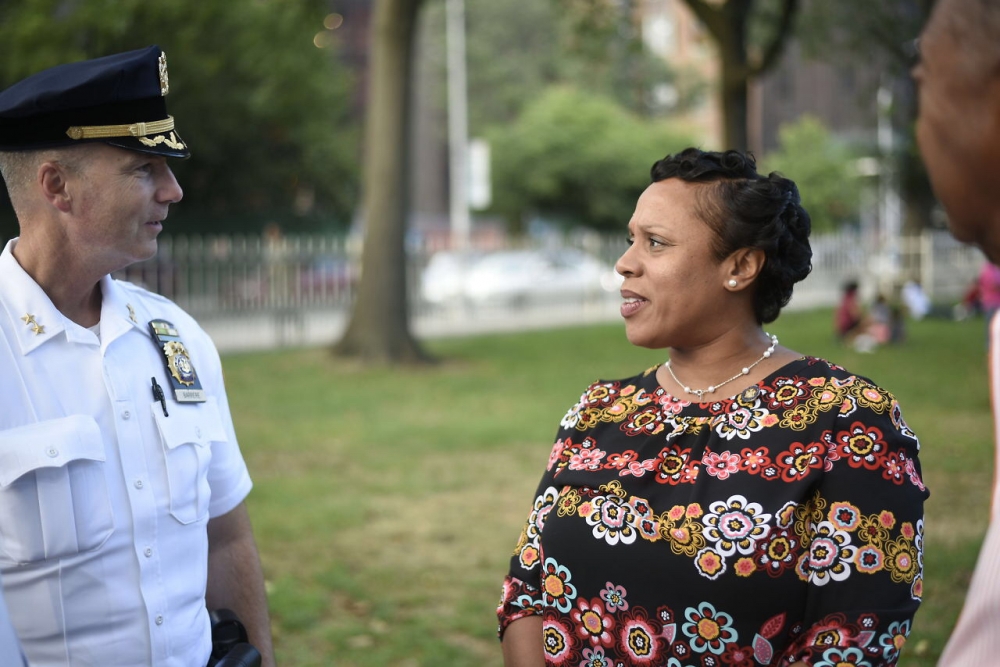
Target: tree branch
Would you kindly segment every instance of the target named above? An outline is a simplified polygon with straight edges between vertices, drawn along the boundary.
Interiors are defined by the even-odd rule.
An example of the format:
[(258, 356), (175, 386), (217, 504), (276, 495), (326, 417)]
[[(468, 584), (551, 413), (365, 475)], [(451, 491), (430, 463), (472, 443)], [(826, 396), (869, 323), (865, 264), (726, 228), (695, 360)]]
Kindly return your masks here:
[(784, 0), (781, 17), (778, 27), (759, 62), (750, 67), (750, 76), (756, 76), (766, 71), (774, 65), (782, 53), (789, 39), (799, 4), (799, 0)]
[(684, 0), (692, 12), (714, 37), (717, 42), (722, 43), (725, 39), (727, 35), (725, 29), (722, 11), (711, 6), (704, 0)]

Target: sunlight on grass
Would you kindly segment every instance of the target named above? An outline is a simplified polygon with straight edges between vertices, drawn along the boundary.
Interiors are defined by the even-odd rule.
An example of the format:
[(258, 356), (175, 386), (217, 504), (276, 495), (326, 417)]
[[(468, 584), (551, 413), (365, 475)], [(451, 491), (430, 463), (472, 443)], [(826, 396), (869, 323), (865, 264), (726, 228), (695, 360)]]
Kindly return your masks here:
[[(593, 379), (624, 377), (663, 360), (664, 353), (630, 347), (618, 325), (431, 342), (429, 346), (442, 362), (429, 368), (368, 370), (337, 360), (321, 349), (227, 356), (224, 360), (233, 417), (256, 486), (249, 501), (266, 574), (279, 662), (297, 666), (500, 666), (494, 609), (503, 575), (561, 416)], [(905, 344), (864, 355), (840, 347), (831, 335), (831, 312), (790, 313), (769, 328), (794, 350), (826, 358), (874, 380), (898, 396), (907, 420), (921, 438), (924, 476), (933, 494), (927, 506), (926, 596), (901, 665), (933, 665), (957, 616), (986, 524), (993, 475), (990, 408), (985, 371), (984, 322), (911, 322)]]

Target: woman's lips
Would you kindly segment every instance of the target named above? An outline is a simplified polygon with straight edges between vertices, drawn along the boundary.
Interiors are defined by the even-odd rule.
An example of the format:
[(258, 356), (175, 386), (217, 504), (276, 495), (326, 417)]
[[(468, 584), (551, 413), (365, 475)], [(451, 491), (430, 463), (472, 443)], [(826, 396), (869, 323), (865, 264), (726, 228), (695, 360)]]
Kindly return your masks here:
[(633, 315), (645, 306), (644, 305), (649, 301), (637, 294), (627, 291), (622, 292), (623, 303), (620, 308), (621, 317), (627, 318)]

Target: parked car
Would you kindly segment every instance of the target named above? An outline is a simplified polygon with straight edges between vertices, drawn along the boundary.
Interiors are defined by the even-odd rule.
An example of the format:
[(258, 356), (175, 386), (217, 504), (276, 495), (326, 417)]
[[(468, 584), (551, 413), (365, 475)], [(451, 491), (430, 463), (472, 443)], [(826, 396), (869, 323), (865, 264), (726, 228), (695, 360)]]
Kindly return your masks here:
[(359, 276), (356, 264), (345, 257), (335, 256), (319, 256), (312, 263), (299, 269), (298, 278), (299, 294), (304, 297), (317, 300), (348, 300), (353, 292)]
[(474, 252), (440, 251), (433, 254), (420, 275), (420, 293), (422, 300), (436, 306), (442, 306), (463, 301), (465, 297), (464, 289), (471, 269), (481, 258), (483, 254)]
[(477, 257), (447, 253), (439, 260), (434, 260), (443, 253), (434, 256), (423, 274), (421, 284), (421, 296), (430, 303), (441, 304), (456, 300), (472, 305), (546, 303), (590, 300), (618, 290), (622, 280), (611, 266), (579, 250), (567, 248), (556, 250), (515, 250), (495, 252)]

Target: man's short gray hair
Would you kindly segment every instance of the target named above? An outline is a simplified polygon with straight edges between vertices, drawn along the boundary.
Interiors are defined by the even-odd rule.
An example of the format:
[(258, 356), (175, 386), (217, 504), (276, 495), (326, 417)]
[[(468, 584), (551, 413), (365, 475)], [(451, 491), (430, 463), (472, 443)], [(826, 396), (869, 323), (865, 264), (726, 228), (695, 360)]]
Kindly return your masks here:
[(44, 149), (24, 151), (0, 151), (0, 173), (6, 186), (12, 204), (19, 217), (24, 203), (24, 197), (35, 178), (38, 167), (44, 162), (49, 161), (57, 162), (73, 173), (77, 173), (82, 169), (84, 161), (83, 151), (78, 149), (82, 147)]

